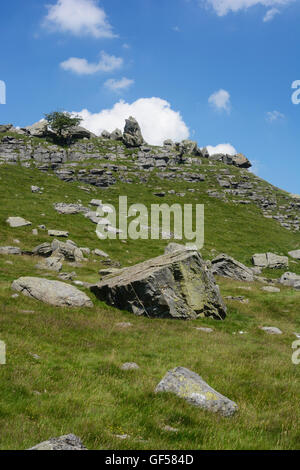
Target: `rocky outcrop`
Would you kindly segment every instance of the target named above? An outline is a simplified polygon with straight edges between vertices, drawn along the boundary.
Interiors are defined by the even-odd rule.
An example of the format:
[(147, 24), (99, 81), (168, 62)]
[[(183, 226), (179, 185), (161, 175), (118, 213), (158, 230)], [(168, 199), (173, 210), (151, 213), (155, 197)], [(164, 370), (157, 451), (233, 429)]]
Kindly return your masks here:
[(41, 450), (50, 451), (48, 450), (55, 451), (64, 451), (73, 450), (77, 451), (88, 450), (83, 444), (80, 438), (71, 433), (67, 435), (61, 436), (57, 438), (52, 438), (39, 444), (27, 450), (33, 450), (37, 451)]
[(22, 277), (12, 282), (12, 289), (22, 293), (24, 295), (51, 305), (62, 307), (92, 307), (93, 303), (86, 294), (82, 292), (73, 286), (59, 281), (52, 281), (44, 278), (28, 277)]
[(237, 404), (219, 393), (211, 387), (197, 374), (183, 367), (176, 367), (175, 369), (168, 371), (165, 376), (158, 385), (155, 390), (156, 393), (161, 392), (165, 392), (172, 393), (185, 400), (189, 403), (195, 406), (211, 412), (217, 413), (225, 417), (229, 417), (235, 414), (238, 410)]
[(25, 127), (24, 130), (28, 132), (27, 133), (33, 137), (43, 138), (55, 134), (49, 130), (48, 129), (48, 125), (47, 121), (43, 120), (42, 121), (33, 124), (33, 125)]
[(140, 127), (136, 119), (131, 116), (126, 120), (126, 122), (123, 135), (123, 140), (124, 144), (128, 147), (139, 147), (143, 145), (145, 143), (142, 135)]
[(233, 155), (223, 154), (217, 154), (209, 155), (208, 158), (213, 161), (219, 161), (225, 164), (229, 165), (233, 165), (240, 168), (244, 168), (246, 169), (251, 167), (252, 166), (251, 162), (242, 154), (241, 153)]
[(262, 268), (266, 268), (279, 269), (287, 267), (289, 263), (288, 261), (288, 257), (284, 256), (280, 256), (269, 252), (268, 253), (256, 254), (253, 255), (252, 260), (254, 266)]
[(151, 317), (182, 319), (195, 319), (201, 317), (211, 317), (217, 319), (224, 319), (226, 315), (226, 307), (220, 295), (219, 290), (203, 259), (197, 252), (181, 251), (160, 256), (127, 268), (116, 274), (91, 287), (92, 292), (101, 300), (121, 310), (127, 310), (136, 314)]
[(4, 124), (0, 125), (0, 133), (5, 133), (10, 131), (13, 127), (13, 125), (11, 124)]
[(254, 274), (252, 270), (241, 263), (237, 261), (231, 257), (225, 254), (221, 254), (215, 258), (212, 262), (212, 271), (213, 275), (217, 275), (219, 276), (226, 277), (241, 281), (246, 281), (250, 282), (254, 281)]

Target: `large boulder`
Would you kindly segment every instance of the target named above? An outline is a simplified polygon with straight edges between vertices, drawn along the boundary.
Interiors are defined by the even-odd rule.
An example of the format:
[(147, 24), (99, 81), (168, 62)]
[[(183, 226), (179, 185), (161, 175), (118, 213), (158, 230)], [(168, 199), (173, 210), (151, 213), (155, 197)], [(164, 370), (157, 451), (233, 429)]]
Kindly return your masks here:
[(264, 268), (274, 268), (279, 269), (283, 268), (288, 267), (289, 261), (288, 262), (288, 257), (284, 256), (280, 256), (269, 252), (267, 253), (254, 254), (252, 258), (253, 265), (257, 267)]
[(44, 450), (48, 451), (51, 450), (58, 451), (73, 450), (77, 451), (88, 450), (83, 444), (81, 439), (73, 434), (69, 434), (67, 435), (61, 436), (57, 438), (52, 438), (39, 444), (27, 450)]
[(138, 147), (142, 146), (145, 142), (142, 135), (140, 127), (138, 123), (134, 117), (130, 116), (126, 121), (126, 122), (123, 135), (123, 140), (124, 144), (128, 147)]
[(300, 275), (290, 272), (287, 272), (283, 274), (280, 279), (280, 283), (286, 286), (292, 287), (298, 290), (300, 290)]
[(82, 252), (80, 248), (79, 248), (72, 242), (68, 240), (66, 243), (61, 242), (56, 239), (52, 242), (51, 247), (53, 252), (53, 256), (59, 258), (67, 260), (65, 261), (74, 262), (80, 262), (84, 260), (84, 257)]
[(237, 404), (219, 393), (211, 387), (197, 374), (184, 367), (177, 367), (172, 370), (168, 371), (156, 388), (154, 392), (165, 392), (172, 393), (185, 400), (195, 406), (212, 412), (221, 414), (222, 416), (229, 417), (236, 413), (238, 409)]
[(75, 287), (59, 281), (54, 281), (42, 278), (32, 277), (22, 277), (12, 282), (12, 289), (22, 293), (24, 295), (51, 305), (65, 307), (92, 307), (93, 303), (86, 294), (82, 292)]
[(219, 276), (226, 277), (241, 281), (246, 281), (250, 282), (254, 281), (254, 274), (252, 270), (246, 266), (226, 254), (219, 254), (212, 262), (212, 271), (213, 275), (217, 275)]
[(195, 319), (199, 317), (211, 317), (217, 319), (224, 319), (226, 315), (226, 308), (213, 277), (198, 252), (182, 250), (174, 252), (154, 258), (122, 270), (90, 288), (100, 300), (122, 310), (127, 310), (136, 314), (151, 317), (183, 319)]

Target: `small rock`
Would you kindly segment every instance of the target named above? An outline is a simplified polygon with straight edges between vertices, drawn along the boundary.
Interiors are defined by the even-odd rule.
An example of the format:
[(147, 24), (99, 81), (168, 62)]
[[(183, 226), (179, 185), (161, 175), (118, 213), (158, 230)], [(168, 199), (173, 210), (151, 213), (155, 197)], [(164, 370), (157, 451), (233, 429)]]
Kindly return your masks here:
[(124, 328), (128, 328), (134, 325), (131, 324), (133, 323), (127, 322), (120, 322), (116, 324), (117, 327)]
[(69, 235), (70, 234), (66, 231), (50, 230), (48, 230), (48, 234), (49, 236), (58, 237), (63, 237), (67, 238)]
[(164, 425), (162, 429), (167, 432), (172, 432), (176, 433), (179, 432), (179, 429), (172, 427), (168, 425)]
[(140, 368), (137, 364), (133, 362), (134, 363), (124, 363), (121, 367), (122, 370), (135, 370)]
[(212, 333), (214, 330), (212, 328), (202, 327), (196, 327), (195, 329), (200, 331), (208, 333)]
[(279, 328), (275, 327), (261, 327), (259, 328), (269, 334), (274, 335), (281, 335), (282, 333), (282, 332)]

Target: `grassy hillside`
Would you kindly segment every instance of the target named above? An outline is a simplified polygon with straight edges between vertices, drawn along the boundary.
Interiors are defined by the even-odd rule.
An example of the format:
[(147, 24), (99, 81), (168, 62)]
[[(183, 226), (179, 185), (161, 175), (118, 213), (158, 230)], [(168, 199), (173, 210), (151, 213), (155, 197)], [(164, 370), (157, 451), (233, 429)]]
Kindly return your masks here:
[[(262, 291), (260, 283), (245, 283), (218, 278), (223, 296), (244, 296), (248, 303), (227, 300), (228, 315), (224, 323), (206, 319), (189, 322), (141, 318), (109, 307), (89, 294), (94, 303), (94, 309), (69, 309), (52, 307), (22, 296), (12, 298), (11, 282), (18, 277), (30, 275), (57, 279), (57, 274), (36, 269), (37, 259), (29, 256), (0, 256), (0, 338), (7, 343), (7, 365), (0, 367), (0, 449), (25, 449), (51, 437), (69, 433), (78, 434), (89, 449), (298, 449), (300, 440), (299, 421), (299, 389), (300, 367), (292, 364), (291, 357), (295, 331), (300, 332), (300, 292), (281, 286), (281, 293), (271, 294)], [(163, 181), (154, 172), (147, 184), (142, 184), (132, 169), (134, 184), (120, 183), (105, 190), (90, 187), (90, 194), (79, 188), (80, 183), (64, 183), (52, 174), (16, 166), (2, 165), (0, 169), (0, 220), (1, 246), (12, 245), (27, 250), (49, 240), (47, 232), (40, 230), (36, 237), (31, 229), (43, 224), (49, 229), (68, 230), (71, 238), (79, 247), (101, 248), (124, 267), (163, 253), (167, 241), (98, 240), (95, 231), (96, 226), (81, 215), (59, 215), (52, 206), (55, 202), (81, 203), (86, 207), (93, 197), (116, 205), (119, 195), (128, 195), (128, 203), (176, 203), (179, 198), (166, 192), (172, 189), (185, 194), (180, 203), (205, 203), (205, 244), (201, 254), (208, 259), (223, 251), (251, 267), (251, 254), (268, 251), (286, 255), (289, 250), (300, 248), (300, 234), (286, 230), (274, 220), (265, 218), (255, 204), (243, 205), (209, 197), (206, 191), (215, 187), (215, 176), (208, 165), (201, 165), (201, 173), (207, 169), (205, 182), (197, 183)], [(231, 419), (222, 418), (194, 408), (180, 399), (168, 394), (156, 395), (153, 389), (168, 370), (180, 365), (197, 372), (214, 388), (239, 404), (239, 413)], [(81, 268), (64, 262), (63, 272), (76, 271), (79, 281), (98, 282), (101, 263), (96, 256), (91, 255)], [(32, 222), (32, 226), (12, 230), (5, 222), (8, 216), (21, 216)], [(280, 336), (268, 336), (258, 326), (277, 326), (285, 333)], [(133, 371), (121, 371), (120, 366), (125, 362), (137, 362), (141, 369)], [(195, 330), (196, 326), (209, 326), (215, 330), (209, 334)], [(44, 187), (43, 194), (32, 194), (30, 185)], [(300, 274), (300, 263), (291, 261), (290, 270)], [(161, 200), (152, 194), (161, 188), (168, 194)], [(282, 271), (264, 271), (264, 275), (279, 277)], [(164, 430), (166, 425), (178, 428), (177, 433)], [(132, 326), (125, 328), (117, 325), (121, 322), (130, 322)], [(232, 168), (238, 179), (242, 170)], [(127, 433), (127, 440), (115, 437)], [(262, 181), (267, 193), (271, 187)], [(225, 165), (218, 164), (217, 170), (225, 169)]]

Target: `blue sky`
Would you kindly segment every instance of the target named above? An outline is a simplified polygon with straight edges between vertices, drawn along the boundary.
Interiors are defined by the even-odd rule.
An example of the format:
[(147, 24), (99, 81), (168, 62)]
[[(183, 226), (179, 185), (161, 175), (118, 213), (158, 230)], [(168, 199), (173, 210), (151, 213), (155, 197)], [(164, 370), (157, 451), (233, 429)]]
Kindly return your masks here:
[(158, 143), (169, 137), (178, 140), (189, 136), (202, 146), (223, 144), (220, 148), (244, 153), (254, 164), (256, 173), (275, 185), (294, 193), (300, 193), (300, 166), (299, 143), (300, 106), (292, 103), (292, 83), (300, 77), (298, 56), (300, 4), (297, 0), (103, 0), (14, 0), (1, 3), (0, 35), (1, 47), (0, 79), (6, 83), (6, 104), (0, 104), (0, 123), (12, 122), (15, 126), (24, 126), (40, 120), (44, 113), (57, 109), (80, 112), (86, 126), (97, 132), (105, 128), (123, 127), (124, 118), (131, 114), (136, 116), (149, 143)]

